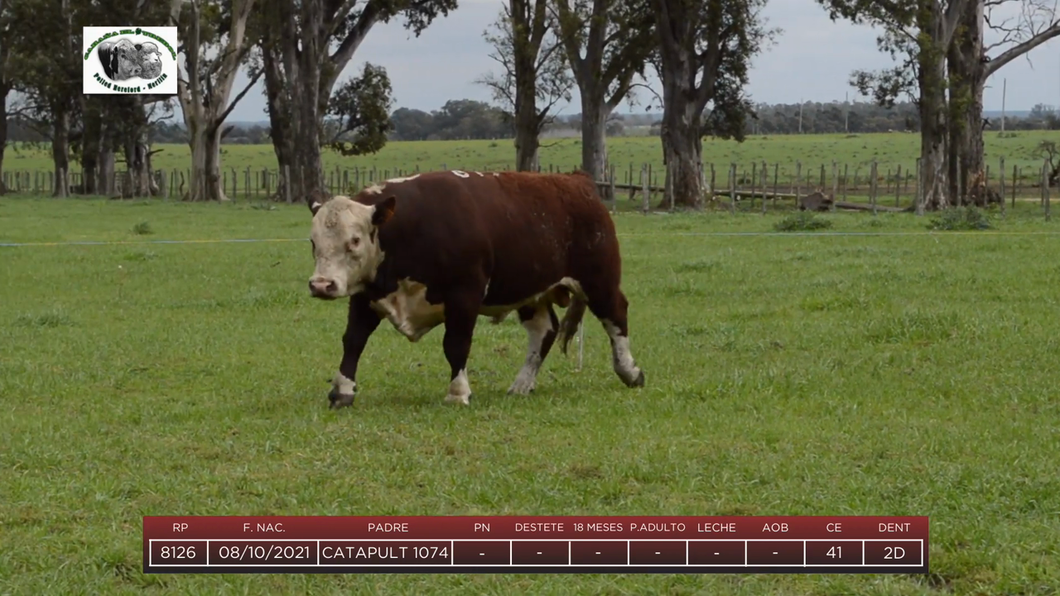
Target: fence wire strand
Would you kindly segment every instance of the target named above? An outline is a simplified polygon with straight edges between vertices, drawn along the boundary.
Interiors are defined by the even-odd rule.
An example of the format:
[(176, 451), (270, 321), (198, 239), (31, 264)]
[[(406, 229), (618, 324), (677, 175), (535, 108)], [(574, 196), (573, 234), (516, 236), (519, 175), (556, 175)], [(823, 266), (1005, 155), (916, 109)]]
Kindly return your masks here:
[[(931, 232), (895, 231), (897, 232), (669, 232), (619, 233), (618, 238), (667, 237), (870, 237), (931, 236), (935, 237), (962, 236), (987, 237), (996, 236), (1053, 236), (1060, 235), (1060, 231), (957, 231)], [(0, 248), (60, 247), (71, 246), (122, 246), (147, 245), (233, 244), (305, 242), (310, 238), (250, 238), (248, 239), (203, 239), (169, 240), (115, 241), (64, 241), (42, 242), (0, 242)]]

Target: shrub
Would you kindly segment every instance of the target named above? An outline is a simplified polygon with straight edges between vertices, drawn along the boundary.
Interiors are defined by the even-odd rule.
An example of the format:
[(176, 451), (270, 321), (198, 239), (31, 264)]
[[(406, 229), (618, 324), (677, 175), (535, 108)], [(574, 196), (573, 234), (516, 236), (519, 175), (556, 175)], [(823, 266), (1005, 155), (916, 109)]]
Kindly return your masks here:
[(807, 211), (801, 211), (795, 214), (787, 216), (774, 225), (774, 229), (779, 232), (802, 231), (825, 229), (832, 227), (832, 220), (818, 218), (814, 213)]
[(958, 207), (945, 210), (937, 217), (933, 218), (926, 227), (931, 230), (954, 231), (979, 230), (989, 229), (993, 227), (987, 215), (981, 210), (975, 207)]

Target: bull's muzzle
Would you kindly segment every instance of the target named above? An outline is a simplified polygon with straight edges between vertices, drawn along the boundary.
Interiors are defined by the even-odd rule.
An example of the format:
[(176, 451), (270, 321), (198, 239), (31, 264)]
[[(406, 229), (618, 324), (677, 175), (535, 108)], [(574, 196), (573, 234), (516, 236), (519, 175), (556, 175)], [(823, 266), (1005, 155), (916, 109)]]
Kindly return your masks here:
[(314, 278), (309, 281), (309, 288), (311, 296), (315, 298), (326, 299), (334, 299), (338, 297), (338, 285), (332, 280)]

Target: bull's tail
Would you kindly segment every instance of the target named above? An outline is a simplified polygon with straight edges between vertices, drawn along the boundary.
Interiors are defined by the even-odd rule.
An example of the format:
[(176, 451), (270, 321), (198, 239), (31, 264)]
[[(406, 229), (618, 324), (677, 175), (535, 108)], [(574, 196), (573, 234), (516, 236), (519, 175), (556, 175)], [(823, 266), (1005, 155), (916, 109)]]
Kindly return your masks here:
[(566, 310), (562, 320), (560, 322), (556, 340), (558, 342), (563, 354), (567, 354), (568, 345), (571, 339), (576, 333), (584, 315), (586, 310), (587, 304), (584, 298), (578, 295), (573, 295), (569, 306)]

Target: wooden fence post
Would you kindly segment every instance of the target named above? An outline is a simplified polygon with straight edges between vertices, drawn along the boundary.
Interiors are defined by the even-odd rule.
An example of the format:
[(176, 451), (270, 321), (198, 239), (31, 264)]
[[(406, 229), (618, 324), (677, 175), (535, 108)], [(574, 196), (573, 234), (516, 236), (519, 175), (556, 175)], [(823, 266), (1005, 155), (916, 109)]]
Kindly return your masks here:
[(642, 200), (643, 202), (642, 209), (643, 214), (647, 215), (650, 207), (650, 197), (648, 173), (648, 164), (643, 164), (641, 172)]
[(776, 208), (776, 204), (778, 192), (779, 168), (779, 163), (775, 163), (774, 168), (773, 197), (772, 196), (773, 207)]
[(924, 194), (922, 170), (923, 166), (921, 158), (917, 158), (916, 165), (916, 195), (914, 203), (915, 207), (915, 212), (918, 216), (924, 214), (923, 205)]
[(768, 185), (768, 164), (764, 160), (762, 163), (761, 178), (762, 198), (761, 202), (762, 206), (762, 214), (766, 215), (767, 203), (766, 192)]
[(736, 193), (737, 171), (737, 163), (730, 163), (730, 202), (731, 212), (734, 216), (736, 212)]
[(848, 198), (848, 192), (849, 180), (848, 176), (849, 172), (848, 168), (848, 164), (844, 164), (843, 178), (842, 183), (842, 193), (843, 201), (846, 202)]
[(750, 198), (750, 207), (753, 212), (754, 209), (755, 195), (757, 182), (758, 178), (757, 163), (752, 161), (752, 169), (750, 191), (751, 191)]
[(832, 201), (830, 209), (833, 213), (836, 209), (835, 203), (838, 193), (838, 163), (833, 159), (832, 166), (832, 191), (831, 195)]
[(1050, 205), (1049, 182), (1048, 176), (1049, 174), (1049, 163), (1047, 159), (1042, 168), (1042, 185), (1043, 199), (1045, 218), (1046, 222), (1050, 221)]
[(1003, 218), (1005, 215), (1006, 196), (1005, 177), (1005, 171), (1004, 156), (999, 157), (1000, 185), (1000, 211)]
[(870, 183), (870, 201), (872, 208), (872, 212), (875, 217), (877, 214), (877, 170), (878, 166), (876, 160), (874, 159), (871, 164), (871, 169), (870, 174), (871, 178)]
[(900, 206), (901, 180), (901, 165), (898, 165), (897, 170), (895, 177), (895, 206), (898, 207)]

